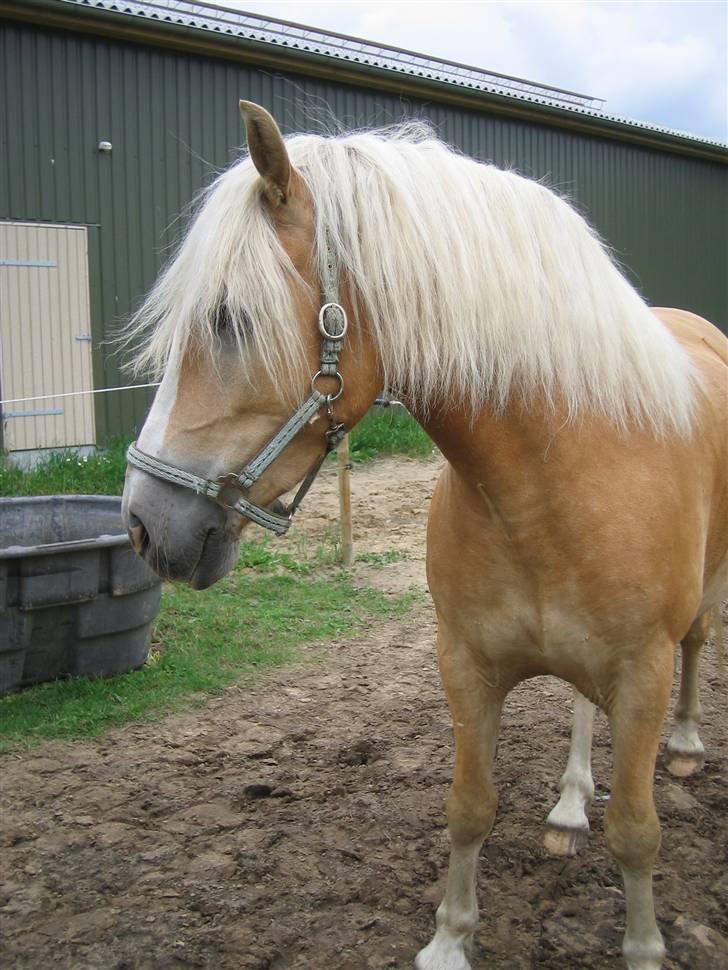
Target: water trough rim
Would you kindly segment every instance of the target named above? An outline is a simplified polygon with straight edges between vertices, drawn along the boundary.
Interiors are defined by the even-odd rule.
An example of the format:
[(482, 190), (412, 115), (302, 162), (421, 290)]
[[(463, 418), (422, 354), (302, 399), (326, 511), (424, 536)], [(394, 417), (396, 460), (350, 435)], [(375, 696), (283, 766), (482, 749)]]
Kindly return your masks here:
[[(40, 556), (113, 547), (132, 546), (127, 534), (111, 534), (101, 533), (98, 537), (26, 546), (14, 545), (0, 547), (0, 561), (35, 556)], [(93, 500), (100, 504), (112, 504), (121, 510), (121, 496), (85, 494), (64, 495), (53, 495), (6, 497), (0, 498), (0, 516), (4, 506), (11, 504), (38, 504), (49, 503), (55, 500), (74, 504), (83, 500)]]

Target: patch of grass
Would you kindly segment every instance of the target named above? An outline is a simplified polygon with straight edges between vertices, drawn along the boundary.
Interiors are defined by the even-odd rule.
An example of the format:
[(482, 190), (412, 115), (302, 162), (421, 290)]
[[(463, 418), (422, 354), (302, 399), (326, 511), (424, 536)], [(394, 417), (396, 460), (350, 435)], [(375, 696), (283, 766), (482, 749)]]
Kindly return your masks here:
[(31, 470), (25, 470), (8, 465), (0, 465), (0, 496), (6, 497), (58, 494), (93, 494), (120, 495), (123, 489), (126, 466), (125, 452), (129, 442), (125, 439), (116, 439), (103, 451), (87, 456), (82, 456), (71, 450), (54, 453)]
[(378, 565), (386, 565), (402, 561), (407, 558), (406, 554), (398, 550), (389, 550), (381, 553), (373, 552), (367, 552), (361, 553), (356, 556), (356, 561), (367, 564)]
[(350, 454), (353, 461), (365, 461), (380, 455), (389, 455), (400, 454), (418, 458), (426, 458), (431, 456), (435, 448), (434, 443), (409, 413), (398, 408), (389, 408), (376, 413), (366, 415), (350, 434)]
[(286, 555), (277, 556), (266, 544), (246, 546), (240, 564), (227, 578), (203, 593), (176, 586), (165, 589), (149, 662), (139, 671), (95, 680), (81, 678), (49, 682), (0, 699), (0, 750), (51, 738), (78, 739), (97, 736), (116, 725), (144, 717), (157, 716), (188, 704), (202, 702), (205, 696), (239, 680), (295, 659), (297, 645), (351, 636), (373, 620), (405, 615), (418, 595), (414, 593), (393, 597), (374, 590), (356, 588), (346, 571), (329, 571), (324, 578), (309, 578), (306, 564)]
[(328, 527), (317, 544), (311, 549), (304, 536), (298, 539), (295, 554), (278, 551), (276, 540), (265, 534), (258, 540), (242, 544), (239, 560), (239, 564), (242, 568), (255, 570), (264, 573), (287, 571), (308, 576), (317, 568), (337, 566), (341, 563), (340, 534), (338, 525), (333, 525)]

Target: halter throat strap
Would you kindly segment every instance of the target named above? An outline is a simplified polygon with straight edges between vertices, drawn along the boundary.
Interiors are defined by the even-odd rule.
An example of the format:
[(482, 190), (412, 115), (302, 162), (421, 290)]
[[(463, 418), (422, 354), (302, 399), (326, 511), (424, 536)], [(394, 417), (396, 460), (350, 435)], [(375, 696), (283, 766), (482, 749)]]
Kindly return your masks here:
[[(311, 393), (276, 434), (245, 466), (239, 473), (227, 473), (215, 479), (206, 479), (171, 465), (141, 451), (134, 442), (127, 451), (127, 460), (129, 464), (155, 477), (192, 490), (213, 500), (277, 534), (288, 532), (293, 515), (313, 483), (327, 454), (335, 449), (346, 433), (344, 426), (336, 420), (333, 404), (343, 393), (344, 381), (338, 369), (338, 363), (348, 325), (346, 314), (338, 299), (338, 275), (331, 245), (327, 233), (325, 261), (321, 268), (322, 293), (324, 301), (319, 313), (320, 351), (320, 365), (311, 382)], [(326, 432), (324, 452), (305, 476), (291, 504), (287, 508), (277, 501), (271, 508), (263, 508), (250, 501), (248, 492), (299, 433), (316, 419), (325, 407), (329, 426)], [(322, 394), (315, 385), (323, 376), (339, 380), (336, 393)]]

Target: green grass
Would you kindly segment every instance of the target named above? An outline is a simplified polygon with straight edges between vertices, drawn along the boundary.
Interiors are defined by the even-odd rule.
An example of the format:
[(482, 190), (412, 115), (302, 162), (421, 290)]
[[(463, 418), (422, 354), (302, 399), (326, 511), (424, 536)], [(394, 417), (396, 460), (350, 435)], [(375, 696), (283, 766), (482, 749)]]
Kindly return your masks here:
[[(99, 494), (118, 495), (122, 492), (126, 466), (125, 453), (129, 441), (118, 438), (97, 454), (82, 457), (72, 451), (57, 452), (30, 471), (0, 464), (0, 495), (8, 497), (53, 494)], [(401, 454), (425, 459), (433, 453), (434, 446), (431, 440), (409, 414), (392, 408), (379, 414), (367, 415), (350, 434), (350, 456), (354, 462), (366, 461), (379, 455)]]
[(402, 561), (408, 557), (404, 552), (397, 550), (388, 550), (384, 552), (367, 552), (361, 553), (356, 556), (356, 561), (367, 564), (376, 565), (386, 565)]
[(8, 465), (0, 465), (0, 495), (9, 497), (54, 494), (95, 494), (118, 495), (122, 493), (126, 464), (125, 454), (128, 441), (117, 438), (104, 451), (88, 456), (81, 456), (72, 450), (53, 453), (33, 469), (28, 471)]
[(0, 699), (0, 751), (53, 738), (72, 740), (97, 736), (116, 725), (161, 714), (204, 700), (207, 695), (235, 682), (295, 659), (298, 645), (349, 637), (373, 621), (406, 614), (418, 595), (389, 596), (374, 590), (357, 588), (346, 571), (327, 569), (312, 576), (312, 566), (333, 554), (324, 543), (307, 561), (275, 552), (270, 542), (245, 545), (237, 568), (221, 582), (203, 593), (177, 586), (165, 589), (149, 662), (138, 671), (96, 680), (80, 678), (49, 682)]
[(417, 458), (426, 458), (432, 455), (435, 447), (433, 442), (409, 413), (398, 408), (389, 408), (377, 413), (366, 415), (350, 434), (350, 454), (353, 461), (365, 461), (380, 455), (392, 455), (399, 454)]
[(309, 575), (316, 569), (341, 564), (341, 554), (339, 529), (337, 525), (329, 526), (315, 547), (311, 548), (310, 543), (305, 537), (301, 537), (296, 544), (295, 553), (279, 551), (276, 541), (266, 534), (260, 540), (242, 545), (239, 563), (243, 568), (251, 568), (263, 573), (284, 569), (300, 575)]

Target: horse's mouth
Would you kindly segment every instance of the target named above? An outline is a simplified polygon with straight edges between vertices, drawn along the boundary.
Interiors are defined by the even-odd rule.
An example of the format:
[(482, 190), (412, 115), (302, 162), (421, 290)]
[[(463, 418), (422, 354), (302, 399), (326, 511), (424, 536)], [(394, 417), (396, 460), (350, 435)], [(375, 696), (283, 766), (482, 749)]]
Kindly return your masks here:
[[(233, 514), (213, 505), (217, 510), (211, 521), (209, 516), (179, 516), (180, 521), (159, 515), (150, 517), (154, 523), (163, 520), (164, 525), (157, 525), (150, 531), (128, 508), (125, 513), (130, 536), (137, 553), (149, 567), (163, 579), (185, 583), (197, 590), (203, 590), (213, 585), (229, 573), (238, 559), (241, 534), (250, 521), (243, 516)], [(278, 498), (264, 506), (273, 513), (287, 518), (289, 510)], [(186, 519), (187, 529), (179, 528)]]
[(208, 588), (213, 585), (229, 573), (237, 561), (239, 554), (239, 543), (217, 529), (208, 531), (203, 541), (198, 560), (186, 580), (193, 589), (200, 590)]
[[(239, 555), (239, 538), (244, 526), (250, 524), (248, 519), (242, 518), (237, 533), (237, 538), (232, 538), (229, 531), (211, 529), (204, 538), (197, 562), (186, 579), (192, 588), (199, 590), (207, 588), (221, 579), (234, 567)], [(288, 507), (277, 498), (265, 507), (268, 511), (286, 517), (289, 512)]]
[(138, 554), (151, 569), (164, 580), (187, 583), (196, 590), (206, 589), (224, 577), (234, 566), (238, 557), (239, 541), (220, 529), (209, 529), (202, 538), (196, 558), (187, 550), (177, 550), (173, 553), (163, 546), (154, 544), (147, 533)]

